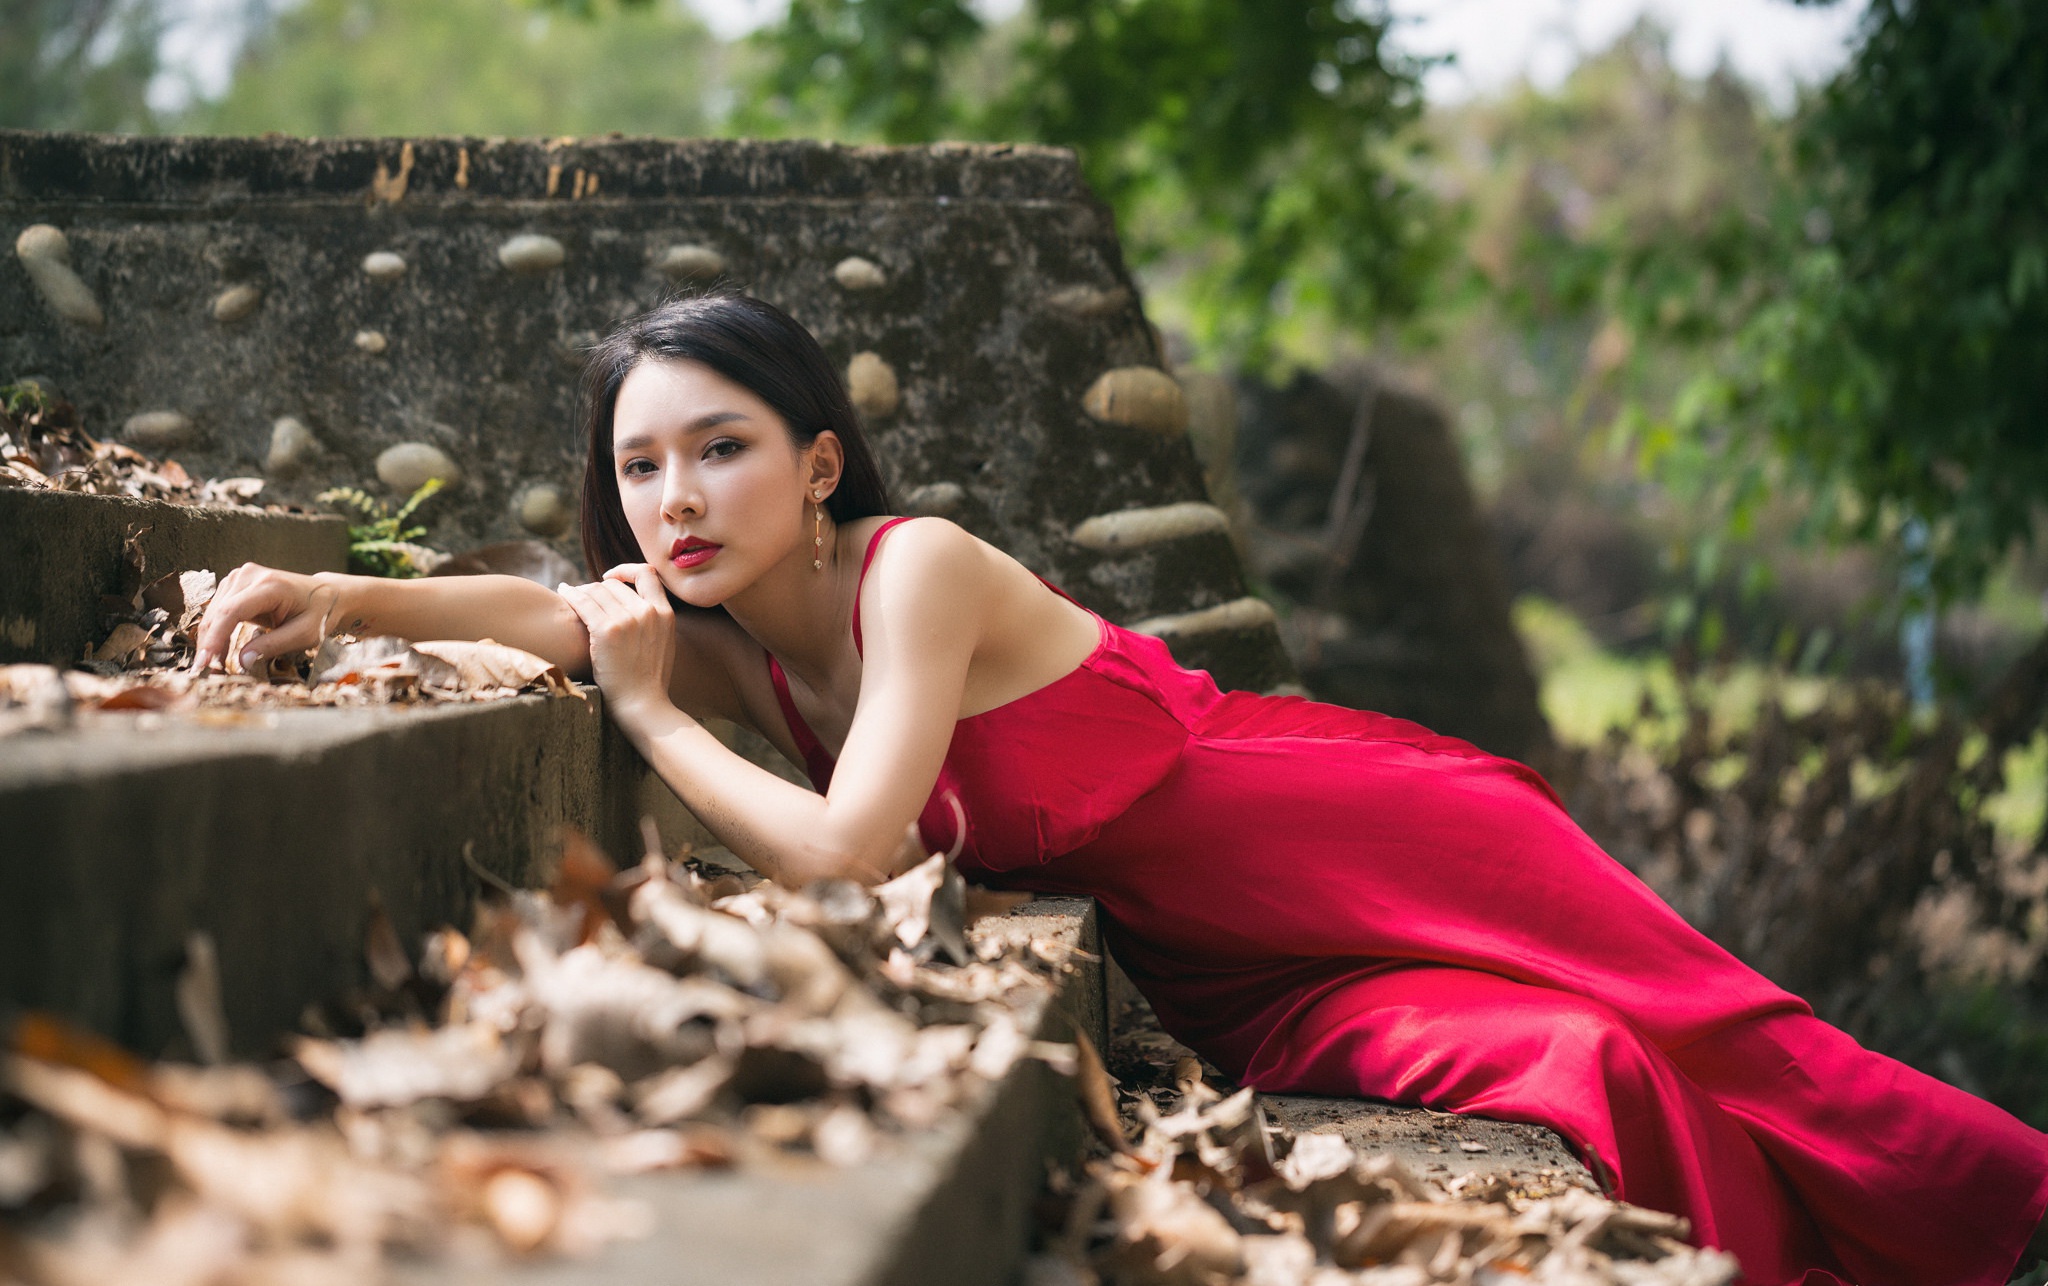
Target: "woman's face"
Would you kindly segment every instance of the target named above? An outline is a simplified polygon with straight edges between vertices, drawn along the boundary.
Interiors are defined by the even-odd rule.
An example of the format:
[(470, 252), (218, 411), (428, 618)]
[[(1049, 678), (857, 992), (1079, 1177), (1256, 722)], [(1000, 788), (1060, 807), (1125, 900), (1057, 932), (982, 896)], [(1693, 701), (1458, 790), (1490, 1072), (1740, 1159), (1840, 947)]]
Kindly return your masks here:
[[(810, 524), (811, 459), (828, 433), (800, 452), (784, 420), (755, 394), (697, 362), (644, 359), (628, 373), (616, 398), (613, 434), (614, 466), (624, 514), (646, 562), (655, 568), (667, 588), (684, 602), (701, 607), (717, 606), (775, 568), (800, 557), (808, 571), (812, 550)], [(830, 481), (815, 484), (829, 496)]]

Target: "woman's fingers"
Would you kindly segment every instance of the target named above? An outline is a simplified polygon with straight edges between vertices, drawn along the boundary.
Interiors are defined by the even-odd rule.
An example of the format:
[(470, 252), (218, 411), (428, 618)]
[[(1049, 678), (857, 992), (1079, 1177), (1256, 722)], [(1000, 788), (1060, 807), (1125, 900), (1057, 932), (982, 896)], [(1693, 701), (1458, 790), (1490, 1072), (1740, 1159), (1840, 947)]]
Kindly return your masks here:
[[(270, 569), (246, 563), (226, 576), (204, 612), (196, 643), (195, 668), (202, 668), (225, 656), (235, 627), (244, 621), (287, 626), (292, 622), (294, 606), (303, 606), (303, 598), (288, 581)], [(299, 646), (308, 646), (318, 642), (318, 622), (312, 625), (314, 637)], [(282, 648), (273, 648), (260, 655), (269, 655)]]
[(671, 611), (666, 589), (654, 567), (642, 564), (635, 567), (630, 581), (641, 599), (658, 609), (657, 616)]
[(307, 650), (319, 646), (325, 637), (321, 621), (316, 613), (306, 610), (291, 617), (278, 627), (260, 633), (242, 648), (239, 658), (243, 670), (253, 673), (260, 671), (262, 665), (273, 657)]

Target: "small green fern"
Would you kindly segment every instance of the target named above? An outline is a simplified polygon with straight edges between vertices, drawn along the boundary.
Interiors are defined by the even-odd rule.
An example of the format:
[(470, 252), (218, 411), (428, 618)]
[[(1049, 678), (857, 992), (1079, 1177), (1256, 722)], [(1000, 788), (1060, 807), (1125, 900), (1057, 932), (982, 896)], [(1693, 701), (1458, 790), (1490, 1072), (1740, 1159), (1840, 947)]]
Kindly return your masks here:
[(316, 499), (322, 503), (345, 504), (358, 511), (363, 521), (349, 525), (351, 572), (393, 578), (415, 578), (423, 573), (412, 561), (410, 543), (425, 532), (426, 528), (405, 526), (416, 510), (445, 486), (443, 478), (430, 478), (395, 512), (389, 511), (385, 503), (354, 487), (339, 487), (320, 492)]

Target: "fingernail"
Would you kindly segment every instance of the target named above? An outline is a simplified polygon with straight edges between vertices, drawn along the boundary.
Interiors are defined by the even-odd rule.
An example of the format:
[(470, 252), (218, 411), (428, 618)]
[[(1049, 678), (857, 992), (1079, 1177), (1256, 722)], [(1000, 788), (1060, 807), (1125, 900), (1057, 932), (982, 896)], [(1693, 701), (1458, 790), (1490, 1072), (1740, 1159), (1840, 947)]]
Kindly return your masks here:
[(240, 656), (240, 665), (246, 671), (254, 671), (261, 659), (260, 655), (254, 647), (244, 649)]

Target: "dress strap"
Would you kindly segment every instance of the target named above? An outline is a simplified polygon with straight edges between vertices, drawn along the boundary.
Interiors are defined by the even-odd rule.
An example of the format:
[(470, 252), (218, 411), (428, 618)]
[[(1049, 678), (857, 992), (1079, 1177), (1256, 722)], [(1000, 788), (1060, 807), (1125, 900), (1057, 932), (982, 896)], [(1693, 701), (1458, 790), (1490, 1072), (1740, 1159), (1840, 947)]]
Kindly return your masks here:
[(829, 782), (835, 762), (798, 712), (790, 692), (786, 675), (773, 654), (764, 651), (776, 699), (803, 760), (807, 774), (818, 789), (823, 792)]
[(866, 575), (882, 539), (890, 530), (903, 523), (912, 520), (912, 516), (900, 516), (891, 519), (881, 525), (872, 535), (865, 551), (856, 587), (856, 593), (851, 616), (852, 635), (857, 655), (862, 655), (862, 634), (860, 616), (860, 594)]

